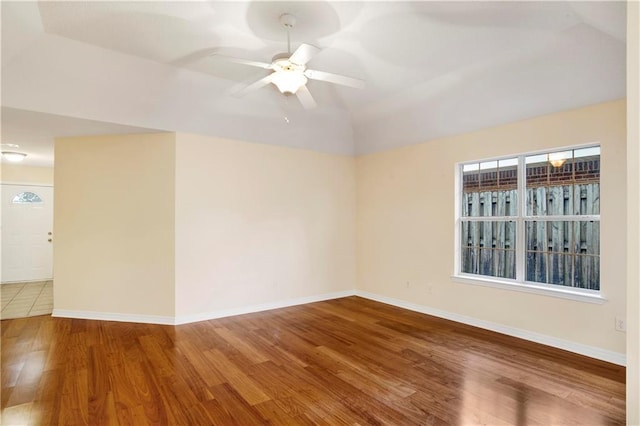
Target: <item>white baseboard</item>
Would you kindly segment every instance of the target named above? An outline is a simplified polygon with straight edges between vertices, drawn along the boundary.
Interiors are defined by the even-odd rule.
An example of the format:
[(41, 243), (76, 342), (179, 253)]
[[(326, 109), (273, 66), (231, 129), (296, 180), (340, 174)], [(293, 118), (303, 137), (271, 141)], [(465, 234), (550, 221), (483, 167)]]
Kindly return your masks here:
[(177, 316), (175, 320), (176, 325), (208, 320), (263, 311), (305, 304), (327, 300), (341, 298), (356, 295), (355, 289), (343, 291), (323, 294), (267, 303), (236, 308), (226, 309), (203, 313)]
[(557, 348), (616, 364), (626, 366), (626, 354), (619, 353), (542, 334), (437, 309), (360, 290), (347, 290), (343, 291), (272, 302), (268, 303), (173, 317), (169, 316), (161, 316), (130, 314), (66, 310), (54, 309), (52, 316), (59, 317), (95, 320), (129, 322), (169, 325), (178, 325), (281, 308), (356, 295), (371, 300), (469, 325)]
[(30, 280), (24, 281), (25, 280), (20, 281), (6, 281), (0, 282), (0, 285), (10, 284), (25, 283), (45, 282), (49, 281), (53, 281), (53, 278), (49, 278), (45, 279)]
[(534, 332), (474, 318), (404, 301), (360, 290), (356, 290), (355, 295), (368, 299), (410, 310), (442, 318), (496, 332), (530, 341), (565, 350), (626, 367), (626, 355), (624, 354), (611, 351), (558, 338)]
[(261, 304), (202, 313), (185, 315), (176, 317), (100, 312), (53, 309), (52, 317), (74, 318), (81, 319), (111, 321), (144, 323), (168, 325), (178, 325), (226, 317), (251, 313), (299, 305), (321, 301), (346, 297), (355, 295), (355, 290), (348, 290), (339, 292), (329, 293)]
[(54, 317), (81, 319), (93, 320), (125, 322), (144, 323), (153, 324), (170, 325), (174, 325), (174, 317), (168, 316), (141, 315), (137, 314), (110, 313), (106, 312), (82, 311), (54, 309), (52, 315)]

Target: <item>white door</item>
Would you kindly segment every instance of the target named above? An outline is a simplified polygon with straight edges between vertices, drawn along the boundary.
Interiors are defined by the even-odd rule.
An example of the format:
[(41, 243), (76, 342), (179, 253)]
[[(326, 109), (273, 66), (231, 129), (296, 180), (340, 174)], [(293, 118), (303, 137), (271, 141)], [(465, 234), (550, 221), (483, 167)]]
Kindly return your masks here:
[(1, 253), (1, 282), (32, 281), (49, 280), (53, 279), (53, 234), (53, 186), (39, 186), (2, 184), (1, 192), (2, 214), (1, 221), (2, 227), (1, 238), (2, 242)]

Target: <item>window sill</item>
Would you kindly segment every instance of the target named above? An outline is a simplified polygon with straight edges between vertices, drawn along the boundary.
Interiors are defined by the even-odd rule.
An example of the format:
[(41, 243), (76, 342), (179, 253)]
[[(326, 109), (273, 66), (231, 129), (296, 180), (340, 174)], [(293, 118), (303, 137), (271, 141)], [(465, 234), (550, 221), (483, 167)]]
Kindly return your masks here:
[(603, 304), (608, 301), (600, 292), (587, 292), (572, 290), (568, 288), (551, 288), (546, 285), (538, 285), (530, 283), (522, 283), (498, 280), (489, 278), (464, 275), (455, 275), (451, 277), (452, 281), (467, 284), (477, 285), (502, 289), (522, 292), (567, 299), (582, 302), (597, 304)]

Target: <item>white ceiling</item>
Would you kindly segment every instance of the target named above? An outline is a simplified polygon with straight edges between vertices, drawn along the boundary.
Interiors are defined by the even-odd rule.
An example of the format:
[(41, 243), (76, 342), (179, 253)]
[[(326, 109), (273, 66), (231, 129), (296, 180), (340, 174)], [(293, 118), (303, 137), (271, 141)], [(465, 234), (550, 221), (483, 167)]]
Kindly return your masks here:
[[(95, 1), (73, 2), (44, 1), (40, 2), (2, 2), (2, 143), (16, 143), (29, 155), (25, 164), (52, 165), (52, 138), (58, 136), (135, 132), (156, 130), (188, 132), (344, 154), (362, 154), (414, 143), (625, 96), (625, 2), (380, 2), (263, 2), (163, 2)], [(267, 71), (224, 61), (212, 53), (269, 62), (274, 54), (286, 51), (286, 33), (277, 20), (282, 13), (293, 13), (298, 21), (291, 35), (293, 48), (304, 41), (324, 49), (308, 64), (312, 68), (364, 79), (368, 83), (364, 91), (311, 80), (308, 85), (319, 106), (313, 110), (303, 110), (295, 97), (286, 97), (270, 86), (237, 99), (230, 92), (264, 76)]]

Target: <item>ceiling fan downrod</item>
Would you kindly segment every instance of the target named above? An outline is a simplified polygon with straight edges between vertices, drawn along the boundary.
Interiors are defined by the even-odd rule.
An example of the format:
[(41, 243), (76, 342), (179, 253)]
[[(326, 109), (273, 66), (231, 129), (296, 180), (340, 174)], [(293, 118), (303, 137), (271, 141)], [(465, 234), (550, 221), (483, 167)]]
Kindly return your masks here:
[(296, 23), (296, 18), (293, 14), (285, 13), (279, 17), (280, 22), (285, 28), (287, 32), (287, 50), (288, 54), (291, 54), (290, 35), (290, 30), (294, 28)]

